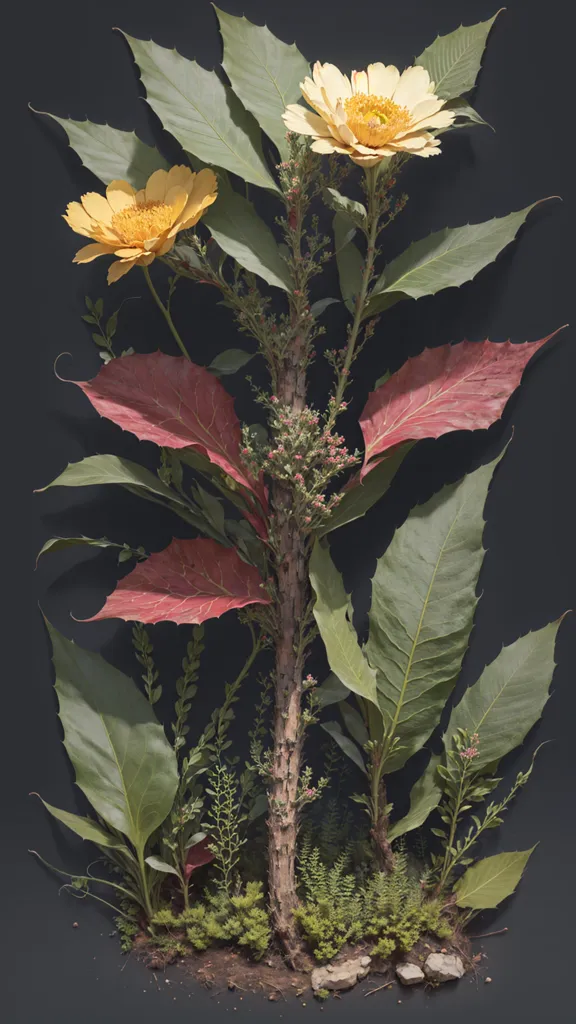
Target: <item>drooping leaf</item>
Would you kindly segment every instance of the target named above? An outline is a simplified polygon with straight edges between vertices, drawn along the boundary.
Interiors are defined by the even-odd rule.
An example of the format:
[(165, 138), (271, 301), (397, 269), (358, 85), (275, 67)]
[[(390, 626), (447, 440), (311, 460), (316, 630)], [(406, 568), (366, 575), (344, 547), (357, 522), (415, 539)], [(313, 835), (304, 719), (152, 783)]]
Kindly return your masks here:
[(168, 873), (179, 877), (178, 873), (175, 868), (156, 855), (150, 855), (145, 858), (146, 863), (155, 870), (165, 874)]
[(255, 353), (250, 353), (240, 349), (228, 349), (216, 356), (209, 365), (208, 369), (217, 376), (229, 375), (235, 373), (250, 361), (254, 357)]
[(410, 795), (410, 805), (408, 813), (401, 819), (392, 824), (388, 832), (387, 839), (391, 841), (423, 825), (432, 812), (439, 805), (442, 795), (442, 788), (438, 780), (436, 771), (441, 759), (439, 755), (433, 755), (430, 759), (428, 766), (422, 775), (413, 786)]
[(350, 602), (343, 585), (342, 579), (332, 561), (328, 547), (316, 541), (313, 548), (310, 564), (310, 581), (316, 597), (314, 615), (326, 650), (329, 666), (341, 682), (351, 691), (377, 705), (376, 675), (364, 656), (351, 620)]
[(101, 827), (97, 822), (57, 808), (40, 798), (44, 806), (52, 816), (64, 824), (83, 839), (94, 843), (101, 847), (117, 850), (127, 856), (132, 856), (130, 851), (121, 840)]
[(328, 306), (339, 303), (339, 299), (329, 297), (318, 300), (311, 305), (310, 310), (310, 315), (314, 318), (318, 319)]
[(385, 458), (371, 463), (363, 480), (358, 475), (345, 486), (343, 498), (318, 533), (319, 538), (363, 516), (386, 492), (390, 486), (401, 464), (413, 445), (409, 442), (398, 446)]
[(106, 537), (97, 539), (81, 536), (76, 537), (53, 537), (46, 541), (38, 553), (37, 562), (43, 554), (66, 549), (70, 547), (81, 546), (89, 546), (101, 548), (107, 548), (112, 547), (122, 549), (124, 545), (109, 541)]
[(209, 837), (205, 836), (194, 844), (188, 850), (185, 868), (185, 876), (188, 880), (194, 870), (214, 860), (214, 853), (208, 848), (211, 841)]
[(476, 910), (495, 908), (515, 891), (530, 857), (536, 847), (529, 850), (498, 854), (484, 859), (471, 866), (454, 886), (456, 905)]
[(71, 148), (77, 153), (85, 166), (105, 184), (117, 179), (125, 180), (140, 190), (155, 170), (169, 166), (157, 149), (144, 144), (134, 133), (114, 128), (106, 124), (96, 124), (87, 120), (79, 122), (54, 115), (47, 112), (38, 112), (50, 117), (63, 127), (67, 135)]
[(357, 218), (365, 220), (367, 216), (367, 212), (365, 207), (362, 203), (345, 196), (336, 189), (329, 187), (324, 190), (324, 197), (327, 203), (336, 213), (341, 212), (349, 216), (353, 215)]
[(469, 103), (460, 97), (451, 100), (445, 104), (445, 109), (453, 109), (456, 113), (456, 120), (444, 129), (439, 129), (438, 134), (461, 127), (467, 127), (471, 125), (482, 125), (491, 127)]
[(349, 311), (354, 314), (355, 306), (355, 298), (360, 292), (364, 258), (353, 241), (356, 230), (356, 226), (347, 214), (340, 212), (335, 215), (333, 222), (333, 227), (336, 258), (342, 297)]
[(215, 7), (219, 21), (224, 45), (223, 66), (230, 80), (233, 89), (244, 105), (255, 117), (263, 130), (274, 142), (283, 158), (288, 155), (289, 149), (286, 140), (286, 130), (282, 120), (282, 115), (286, 106), (302, 99), (299, 84), (309, 73), (309, 65), (294, 43), (289, 45), (281, 41), (265, 26), (254, 25), (244, 17), (237, 17)]
[(192, 623), (199, 624), (211, 618), (219, 617), (229, 610), (252, 604), (267, 604), (271, 601), (262, 586), (262, 581), (257, 569), (243, 561), (233, 549), (224, 547), (211, 539), (201, 538), (190, 540), (173, 540), (169, 546), (140, 563), (120, 582), (99, 613), (86, 621), (115, 618), (146, 623), (170, 621), (180, 624)]
[(362, 748), (371, 739), (367, 728), (361, 715), (346, 699), (339, 703), (339, 708), (345, 727), (357, 744)]
[[(483, 508), (496, 460), (471, 473), (458, 482), (445, 487), (424, 504), (414, 508), (403, 525), (397, 530), (386, 552), (378, 561), (373, 581), (369, 639), (365, 651), (371, 666), (377, 670), (378, 702), (383, 715), (387, 738), (385, 750), (387, 772), (397, 771), (424, 744), (438, 723), (446, 701), (454, 686), (467, 645), (477, 601), (476, 586), (483, 557), (482, 537), (484, 525)], [(400, 749), (392, 748), (393, 738), (399, 739)]]
[(366, 769), (362, 754), (356, 744), (343, 732), (339, 723), (334, 721), (322, 723), (322, 728), (328, 733), (337, 744), (345, 755), (365, 773)]
[(315, 697), (318, 701), (318, 706), (322, 708), (344, 700), (348, 697), (350, 691), (338, 678), (332, 671), (327, 677), (324, 682), (315, 689)]
[(461, 26), (454, 31), (444, 36), (440, 36), (416, 58), (415, 64), (425, 67), (429, 72), (431, 80), (435, 83), (434, 93), (442, 98), (451, 99), (469, 91), (474, 87), (481, 65), (482, 58), (489, 33), (499, 12), (486, 21), (470, 26)]
[(411, 244), (407, 250), (387, 265), (373, 287), (365, 316), (370, 316), (383, 311), (403, 298), (420, 298), (450, 287), (458, 287), (471, 280), (485, 267), (494, 260), (505, 247), (511, 243), (530, 212), (539, 203), (534, 203), (522, 210), (478, 224), (468, 224), (458, 228), (445, 228)]
[(105, 454), (87, 457), (75, 463), (70, 463), (62, 473), (43, 488), (38, 489), (38, 494), (54, 486), (78, 487), (83, 486), (96, 486), (112, 484), (122, 485), (131, 489), (148, 491), (159, 497), (172, 502), (179, 502), (178, 495), (163, 483), (154, 473), (132, 461), (112, 455)]
[(262, 488), (249, 474), (240, 457), (241, 430), (232, 398), (213, 374), (183, 357), (174, 357), (157, 352), (112, 360), (89, 382), (77, 382), (98, 412), (143, 440), (151, 441), (158, 445), (178, 449), (192, 447), (207, 457), (233, 479), (262, 499)]
[(96, 653), (82, 649), (50, 627), (60, 717), (64, 732), (64, 744), (76, 773), (76, 782), (100, 817), (110, 826), (124, 834), (138, 851), (142, 852), (148, 838), (159, 827), (170, 812), (178, 784), (176, 757), (149, 703), (131, 680)]
[(187, 151), (206, 163), (215, 165), (237, 174), (246, 181), (278, 192), (278, 188), (268, 169), (263, 153), (258, 125), (250, 113), (246, 111), (231, 89), (222, 83), (215, 72), (206, 70), (194, 61), (187, 60), (174, 49), (170, 50), (149, 41), (136, 39), (124, 33), (139, 67), (148, 102), (165, 127)]
[(500, 416), (509, 397), (519, 384), (525, 367), (529, 360), (549, 339), (551, 335), (536, 342), (517, 344), (511, 342), (493, 343), (488, 340), (480, 343), (465, 342), (425, 350), (419, 355), (410, 359), (378, 389), (371, 393), (360, 418), (366, 451), (362, 476), (370, 471), (371, 460), (378, 458), (386, 451), (409, 440), (437, 437), (450, 431), (487, 428)]
[(220, 190), (219, 199), (211, 208), (205, 220), (214, 238), (225, 253), (233, 258), (247, 270), (262, 277), (269, 284), (287, 291), (290, 290), (290, 277), (287, 264), (283, 259), (271, 230), (258, 214), (250, 201), (227, 186)]
[(444, 739), (446, 745), (450, 746), (452, 737), (459, 727), (479, 736), (478, 753), (473, 766), (479, 769), (499, 760), (520, 744), (539, 718), (549, 695), (549, 688), (555, 665), (554, 652), (556, 636), (560, 619), (540, 629), (523, 636), (507, 647), (503, 647), (496, 659), (486, 667), (477, 682), (468, 688), (459, 704), (453, 709)]

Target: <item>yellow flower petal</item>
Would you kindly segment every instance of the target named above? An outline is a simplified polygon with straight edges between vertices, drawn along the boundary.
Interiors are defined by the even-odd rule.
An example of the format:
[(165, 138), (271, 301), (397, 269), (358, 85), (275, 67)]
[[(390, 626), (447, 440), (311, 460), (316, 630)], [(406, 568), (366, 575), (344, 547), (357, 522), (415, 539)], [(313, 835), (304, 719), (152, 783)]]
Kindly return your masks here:
[(398, 84), (394, 91), (392, 98), (398, 105), (405, 107), (411, 110), (429, 94), (430, 78), (428, 71), (424, 68), (420, 66), (414, 66), (405, 70), (400, 77)]
[(175, 185), (168, 190), (165, 196), (164, 202), (169, 206), (172, 207), (174, 221), (177, 219), (186, 206), (189, 199), (189, 194), (187, 190), (180, 185)]
[(93, 221), (88, 215), (81, 204), (77, 202), (72, 202), (68, 204), (66, 212), (63, 217), (70, 227), (77, 233), (88, 237), (92, 237), (94, 225)]
[(90, 262), (93, 260), (102, 255), (111, 254), (114, 250), (109, 246), (99, 243), (92, 243), (81, 248), (75, 255), (72, 262), (80, 264)]
[(302, 135), (327, 136), (331, 134), (330, 129), (325, 120), (319, 115), (309, 111), (300, 104), (291, 104), (286, 109), (283, 115), (284, 122), (288, 130)]
[(147, 202), (156, 201), (163, 202), (166, 193), (168, 177), (168, 172), (163, 169), (157, 169), (150, 177), (147, 182), (145, 191)]
[(340, 145), (333, 138), (324, 138), (320, 139), (316, 139), (312, 142), (311, 147), (312, 150), (318, 153), (325, 154), (329, 154), (335, 152), (344, 153), (348, 153), (348, 149)]
[(371, 94), (379, 95), (384, 98), (391, 98), (399, 82), (400, 76), (399, 70), (393, 65), (387, 66), (380, 62), (368, 65), (367, 72), (369, 87), (367, 91)]
[(326, 101), (321, 90), (311, 78), (307, 77), (300, 85), (303, 96), (310, 106), (314, 108), (320, 116), (324, 116), (329, 117), (333, 109)]
[(352, 90), (353, 94), (360, 92), (367, 93), (369, 92), (368, 81), (368, 76), (366, 71), (352, 71), (351, 78)]
[(146, 201), (146, 192), (145, 188), (137, 191), (135, 197), (135, 201), (137, 205), (143, 205)]
[(122, 259), (112, 263), (108, 269), (107, 282), (110, 285), (129, 272), (136, 263), (136, 259)]
[(167, 186), (167, 193), (173, 187), (178, 185), (190, 192), (195, 178), (195, 174), (187, 165), (175, 165), (168, 171)]
[(107, 200), (113, 211), (116, 212), (130, 205), (134, 205), (136, 190), (127, 182), (123, 180), (114, 180), (107, 186), (106, 193)]
[(134, 259), (143, 254), (145, 251), (142, 244), (132, 247), (119, 247), (114, 250), (114, 254), (120, 258), (125, 259)]
[(92, 192), (86, 194), (81, 197), (81, 201), (85, 211), (95, 221), (108, 226), (111, 224), (112, 216), (112, 210), (106, 198), (98, 193)]
[(347, 98), (352, 95), (352, 89), (350, 81), (335, 65), (329, 63), (321, 65), (318, 61), (314, 66), (313, 71), (314, 82), (318, 85), (323, 92), (325, 99), (329, 102), (330, 106), (335, 106), (338, 100)]

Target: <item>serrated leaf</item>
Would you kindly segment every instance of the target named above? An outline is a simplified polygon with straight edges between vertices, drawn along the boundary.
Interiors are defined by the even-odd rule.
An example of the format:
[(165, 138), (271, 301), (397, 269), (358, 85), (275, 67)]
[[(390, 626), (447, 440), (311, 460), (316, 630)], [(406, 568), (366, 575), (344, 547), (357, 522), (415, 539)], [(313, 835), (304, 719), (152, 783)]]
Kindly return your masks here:
[(125, 180), (138, 189), (142, 188), (153, 172), (158, 169), (167, 169), (169, 165), (156, 148), (148, 146), (139, 139), (134, 132), (123, 131), (107, 125), (96, 124), (87, 120), (81, 122), (59, 117), (48, 112), (37, 111), (54, 120), (64, 128), (71, 147), (77, 154), (85, 166), (105, 184), (117, 179)]
[(269, 284), (287, 291), (291, 289), (289, 269), (281, 254), (272, 232), (265, 222), (261, 219), (250, 201), (228, 187), (224, 187), (219, 190), (219, 198), (204, 219), (217, 243), (225, 253), (233, 258), (247, 270), (261, 277)]
[(253, 117), (242, 105), (231, 89), (222, 83), (215, 72), (206, 70), (194, 61), (187, 60), (174, 49), (170, 50), (149, 41), (136, 39), (124, 33), (139, 67), (148, 102), (161, 121), (165, 129), (173, 135), (186, 151), (208, 164), (214, 164), (238, 175), (246, 181), (276, 191), (280, 191), (269, 171), (262, 150), (259, 128)]
[(170, 812), (178, 784), (176, 756), (148, 702), (131, 680), (96, 653), (82, 649), (49, 626), (56, 677), (55, 685), (59, 703), (59, 712), (64, 732), (64, 745), (76, 772), (76, 782), (98, 814), (107, 824), (127, 837), (138, 852), (142, 852), (149, 837), (162, 823)]
[(324, 731), (328, 733), (337, 744), (344, 754), (365, 773), (366, 771), (364, 760), (360, 751), (356, 745), (348, 736), (344, 734), (339, 723), (334, 720), (329, 722), (321, 723)]
[[(438, 723), (446, 701), (454, 686), (467, 645), (477, 601), (476, 585), (484, 553), (482, 538), (484, 526), (483, 509), (494, 468), (498, 459), (443, 489), (424, 504), (414, 508), (403, 525), (397, 530), (385, 554), (378, 560), (373, 580), (369, 638), (365, 651), (371, 666), (377, 671), (378, 702), (384, 718), (387, 736), (385, 752), (388, 773), (396, 771), (424, 744)], [(403, 748), (395, 751), (390, 744), (395, 737)]]
[(314, 545), (310, 562), (310, 581), (315, 594), (314, 616), (325, 646), (329, 665), (332, 671), (349, 690), (377, 705), (376, 674), (363, 655), (356, 632), (350, 618), (350, 604), (343, 585), (342, 579), (332, 561), (328, 547), (317, 541)]
[(471, 90), (475, 86), (488, 36), (498, 13), (486, 21), (470, 26), (461, 26), (451, 33), (439, 37), (416, 58), (415, 64), (425, 67), (429, 72), (431, 80), (435, 83), (434, 93), (441, 98), (451, 99)]
[(169, 546), (140, 563), (120, 581), (100, 612), (86, 621), (115, 618), (146, 623), (169, 621), (179, 624), (198, 623), (220, 616), (229, 610), (253, 604), (270, 604), (270, 599), (263, 588), (261, 577), (256, 569), (242, 560), (233, 549), (224, 547), (211, 539), (201, 538), (190, 540), (173, 540)]
[(450, 287), (458, 287), (471, 280), (485, 267), (494, 260), (505, 247), (511, 243), (530, 212), (539, 203), (534, 203), (522, 210), (478, 224), (468, 224), (458, 228), (445, 228), (411, 244), (407, 250), (386, 266), (382, 275), (374, 284), (364, 316), (371, 316), (384, 310), (404, 298), (420, 298)]
[(360, 418), (360, 423), (365, 443), (365, 460), (361, 475), (369, 474), (374, 459), (399, 444), (429, 437), (438, 437), (449, 431), (487, 428), (501, 415), (508, 399), (520, 382), (525, 367), (531, 357), (549, 340), (549, 336), (536, 342), (517, 344), (511, 342), (495, 343), (488, 341), (479, 343), (465, 342), (425, 350), (419, 355), (410, 359), (380, 387), (371, 393)]
[(361, 288), (364, 258), (352, 240), (356, 232), (356, 226), (346, 213), (338, 212), (333, 219), (333, 228), (337, 266), (342, 297), (349, 311), (354, 314), (355, 306), (355, 299)]
[(109, 849), (114, 849), (129, 857), (133, 856), (131, 852), (119, 838), (104, 830), (97, 822), (60, 809), (53, 806), (40, 797), (42, 803), (52, 816), (61, 822), (83, 839), (92, 842), (101, 847)]
[(445, 746), (451, 747), (451, 739), (457, 729), (462, 728), (479, 735), (478, 754), (474, 759), (474, 767), (479, 769), (499, 760), (520, 744), (540, 717), (549, 696), (549, 688), (555, 665), (554, 652), (557, 631), (561, 620), (557, 620), (539, 630), (527, 634), (501, 650), (500, 654), (484, 671), (476, 683), (468, 688), (459, 704), (454, 708), (444, 737)]
[(347, 484), (344, 490), (343, 497), (339, 504), (331, 514), (329, 520), (319, 529), (317, 536), (321, 537), (363, 516), (387, 491), (404, 459), (412, 447), (411, 442), (399, 446), (385, 458), (371, 464), (370, 470), (362, 481), (358, 475)]
[(263, 130), (274, 142), (283, 158), (289, 153), (282, 116), (287, 105), (301, 100), (300, 82), (309, 74), (309, 65), (294, 43), (289, 45), (281, 41), (265, 26), (254, 25), (244, 17), (237, 17), (215, 7), (219, 21), (224, 45), (223, 66), (229, 78), (234, 91), (246, 108), (253, 114)]
[(481, 860), (468, 869), (455, 885), (454, 890), (457, 906), (478, 910), (495, 908), (515, 891), (530, 857), (536, 847), (529, 850), (498, 854)]
[[(437, 770), (440, 760), (440, 755), (432, 755), (427, 767), (424, 772), (411, 789), (410, 798), (410, 807), (408, 813), (400, 820), (392, 824), (388, 832), (388, 840), (392, 841), (424, 824), (429, 816), (438, 806), (442, 797), (442, 788), (438, 781)], [(439, 830), (432, 829), (433, 833), (437, 835)]]

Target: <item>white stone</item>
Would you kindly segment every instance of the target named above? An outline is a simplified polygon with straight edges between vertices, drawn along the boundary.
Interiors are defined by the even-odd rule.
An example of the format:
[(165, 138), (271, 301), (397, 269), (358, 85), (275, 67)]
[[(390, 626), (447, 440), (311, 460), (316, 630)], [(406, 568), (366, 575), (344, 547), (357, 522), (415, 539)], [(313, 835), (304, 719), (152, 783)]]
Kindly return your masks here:
[(423, 971), (418, 965), (407, 962), (398, 964), (396, 968), (396, 973), (402, 984), (408, 986), (418, 984), (425, 980), (425, 976)]
[(460, 979), (464, 974), (464, 966), (460, 957), (452, 954), (431, 953), (428, 957), (424, 965), (424, 971), (427, 978), (434, 981), (441, 982), (456, 980)]
[(314, 969), (311, 974), (311, 982), (314, 992), (324, 989), (331, 991), (340, 991), (351, 988), (369, 974), (371, 959), (368, 955)]

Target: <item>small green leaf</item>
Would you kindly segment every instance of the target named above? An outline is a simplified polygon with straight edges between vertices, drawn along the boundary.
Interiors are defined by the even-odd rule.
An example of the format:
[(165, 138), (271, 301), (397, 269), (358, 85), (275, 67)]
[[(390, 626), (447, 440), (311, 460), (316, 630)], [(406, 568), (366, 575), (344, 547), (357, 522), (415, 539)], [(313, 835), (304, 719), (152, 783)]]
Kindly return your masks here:
[(333, 219), (333, 228), (335, 244), (335, 251), (342, 297), (349, 311), (354, 314), (355, 304), (355, 298), (360, 291), (362, 279), (364, 258), (352, 240), (356, 232), (356, 226), (346, 213), (338, 212)]
[(156, 855), (150, 855), (145, 858), (146, 863), (155, 870), (159, 872), (172, 874), (179, 878), (180, 877), (175, 868)]
[(332, 671), (323, 683), (315, 689), (314, 693), (320, 708), (345, 700), (348, 696), (350, 691), (338, 678)]
[(342, 731), (340, 724), (335, 721), (322, 723), (322, 728), (328, 733), (337, 744), (345, 755), (365, 773), (366, 771), (364, 760), (360, 751), (354, 742), (347, 736)]
[[(432, 755), (425, 771), (412, 788), (410, 795), (410, 808), (405, 817), (394, 823), (389, 830), (387, 838), (391, 841), (424, 824), (429, 816), (438, 806), (442, 797), (442, 788), (438, 781), (437, 771), (440, 760), (440, 755)], [(433, 830), (434, 834), (438, 835), (438, 830)]]
[(283, 159), (289, 154), (282, 114), (287, 105), (298, 102), (301, 98), (299, 83), (309, 74), (309, 64), (294, 44), (288, 45), (277, 38), (267, 27), (254, 25), (244, 17), (237, 17), (214, 7), (218, 17), (224, 45), (223, 66), (230, 80), (233, 89), (244, 105), (255, 117), (261, 127), (276, 145)]
[[(113, 547), (122, 549), (123, 545), (110, 541), (106, 538), (95, 539), (82, 536), (77, 537), (56, 537), (48, 539), (38, 553), (37, 562), (43, 554), (57, 551), (76, 546), (89, 546), (101, 548)], [(128, 557), (132, 557), (132, 550), (128, 548)]]
[(310, 308), (310, 315), (317, 320), (329, 306), (340, 302), (340, 300), (335, 298), (324, 298), (313, 303)]
[(226, 254), (234, 258), (241, 266), (263, 278), (268, 283), (286, 291), (290, 291), (290, 277), (288, 267), (281, 255), (271, 230), (256, 212), (252, 203), (229, 187), (224, 186), (219, 189), (219, 198), (209, 209), (203, 218), (217, 243)]
[(241, 367), (245, 365), (254, 357), (255, 353), (249, 353), (240, 349), (230, 349), (221, 353), (209, 364), (208, 369), (217, 376), (228, 375), (236, 373)]
[(481, 65), (482, 58), (489, 33), (498, 13), (486, 21), (467, 27), (463, 26), (444, 36), (440, 36), (416, 58), (415, 64), (425, 67), (429, 72), (431, 80), (435, 83), (434, 91), (437, 96), (447, 99), (451, 99), (469, 91), (474, 87)]
[(83, 839), (92, 842), (101, 847), (116, 850), (129, 857), (134, 857), (130, 851), (121, 840), (103, 829), (100, 825), (90, 819), (54, 807), (40, 797), (42, 803), (52, 816), (64, 824)]
[(536, 847), (529, 850), (505, 853), (485, 858), (469, 868), (454, 886), (457, 906), (478, 910), (495, 908), (515, 891), (530, 857)]
[(319, 538), (363, 516), (387, 491), (404, 459), (414, 444), (410, 442), (396, 447), (389, 456), (375, 463), (374, 469), (367, 474), (362, 482), (351, 482), (344, 491), (344, 495), (339, 504), (331, 514), (326, 524), (321, 527), (317, 534)]
[(326, 202), (336, 213), (341, 212), (350, 217), (353, 223), (357, 223), (358, 220), (365, 221), (367, 217), (367, 212), (365, 206), (361, 203), (343, 195), (336, 189), (328, 187), (324, 191), (324, 197)]
[(44, 487), (38, 489), (38, 494), (54, 486), (67, 486), (72, 487), (117, 484), (131, 489), (148, 491), (171, 502), (185, 504), (174, 491), (161, 482), (159, 478), (142, 466), (117, 456), (104, 454), (87, 457), (75, 463), (70, 463), (60, 475)]

